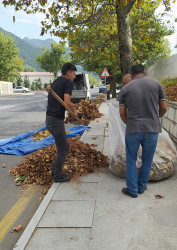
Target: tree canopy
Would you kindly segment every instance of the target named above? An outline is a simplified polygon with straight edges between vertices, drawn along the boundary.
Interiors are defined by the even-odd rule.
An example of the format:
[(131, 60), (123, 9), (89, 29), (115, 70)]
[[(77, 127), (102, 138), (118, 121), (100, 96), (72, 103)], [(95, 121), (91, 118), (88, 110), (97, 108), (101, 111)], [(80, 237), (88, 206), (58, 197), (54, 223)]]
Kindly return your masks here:
[(48, 72), (50, 72), (54, 73), (55, 78), (56, 77), (58, 72), (62, 65), (65, 61), (64, 54), (65, 56), (65, 49), (64, 45), (60, 45), (55, 43), (52, 43), (51, 46), (51, 50), (47, 49), (44, 45), (43, 48), (43, 54), (39, 54), (36, 58), (36, 60), (40, 65), (40, 67)]
[[(100, 75), (100, 74), (104, 67), (109, 68), (112, 72), (112, 74), (118, 74), (120, 71), (120, 55), (118, 47), (118, 37), (116, 25), (116, 17), (109, 18), (109, 25), (107, 22), (108, 15), (105, 14), (104, 18), (99, 23), (95, 23), (92, 27), (77, 31), (70, 35), (69, 43), (73, 51), (72, 56), (74, 60), (78, 63), (79, 62), (83, 65), (86, 70), (93, 71)], [(164, 36), (170, 35), (173, 31), (169, 29), (163, 25), (160, 19), (155, 16), (155, 12), (159, 4), (155, 4), (147, 5), (144, 4), (140, 9), (133, 8), (130, 16), (132, 21), (130, 21), (132, 33), (133, 63), (143, 63), (148, 66), (153, 63), (157, 60), (161, 58), (166, 57), (170, 55), (170, 50), (168, 45), (165, 41)]]
[(19, 51), (14, 43), (14, 40), (9, 35), (5, 36), (0, 32), (0, 80), (8, 81), (12, 81), (18, 76), (20, 71), (23, 71), (23, 61), (22, 59), (18, 57)]
[(170, 3), (176, 0), (157, 0), (153, 1), (149, 0), (107, 0), (103, 1), (99, 0), (74, 0), (76, 1), (61, 0), (57, 1), (53, 0), (28, 1), (24, 0), (3, 0), (4, 6), (10, 5), (14, 5), (16, 11), (23, 9), (27, 14), (39, 12), (45, 14), (45, 20), (42, 21), (42, 28), (41, 33), (42, 35), (48, 31), (52, 34), (65, 38), (72, 35), (73, 32), (77, 32), (81, 30), (85, 27), (90, 28), (96, 23), (98, 23), (103, 19), (105, 14), (109, 15), (108, 16), (107, 21), (107, 26), (112, 26), (110, 20), (112, 16), (116, 16), (116, 23), (118, 38), (118, 46), (120, 58), (120, 68), (122, 73), (124, 74), (128, 72), (130, 67), (133, 63), (132, 44), (132, 38), (130, 24), (130, 13), (133, 7), (139, 8), (144, 2), (146, 5), (161, 2), (165, 7), (167, 11), (170, 9)]
[(36, 72), (36, 69), (28, 65), (24, 65), (24, 72)]

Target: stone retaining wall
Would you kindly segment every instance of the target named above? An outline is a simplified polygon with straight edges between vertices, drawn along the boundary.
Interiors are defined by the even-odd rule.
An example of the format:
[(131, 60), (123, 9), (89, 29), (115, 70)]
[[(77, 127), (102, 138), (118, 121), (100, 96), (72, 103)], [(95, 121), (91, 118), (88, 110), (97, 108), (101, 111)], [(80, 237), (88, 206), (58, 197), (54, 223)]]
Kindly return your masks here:
[(0, 95), (4, 95), (13, 94), (13, 87), (12, 82), (10, 82), (0, 81)]
[(168, 58), (165, 58), (156, 62), (154, 65), (150, 66), (147, 70), (147, 76), (148, 76), (155, 79), (161, 79), (176, 78), (177, 76), (177, 54), (175, 55), (173, 55)]
[(177, 102), (175, 102), (169, 101), (168, 104), (168, 109), (166, 113), (161, 119), (161, 124), (163, 128), (167, 131), (173, 140), (173, 141), (177, 143)]

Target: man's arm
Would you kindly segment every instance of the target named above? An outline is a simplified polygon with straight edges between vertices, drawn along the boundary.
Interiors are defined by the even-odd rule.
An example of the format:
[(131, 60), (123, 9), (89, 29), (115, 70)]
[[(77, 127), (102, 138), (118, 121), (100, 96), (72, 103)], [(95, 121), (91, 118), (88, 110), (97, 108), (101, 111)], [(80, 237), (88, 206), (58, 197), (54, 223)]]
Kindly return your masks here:
[(121, 119), (126, 125), (127, 123), (127, 111), (126, 113), (127, 108), (126, 105), (123, 105), (119, 107), (119, 111)]
[(161, 117), (166, 113), (167, 109), (167, 103), (164, 99), (164, 101), (159, 101), (159, 117)]
[(78, 117), (77, 116), (77, 113), (75, 107), (75, 103), (74, 105), (71, 101), (71, 96), (68, 94), (64, 94), (64, 102), (71, 110), (74, 114), (74, 118)]

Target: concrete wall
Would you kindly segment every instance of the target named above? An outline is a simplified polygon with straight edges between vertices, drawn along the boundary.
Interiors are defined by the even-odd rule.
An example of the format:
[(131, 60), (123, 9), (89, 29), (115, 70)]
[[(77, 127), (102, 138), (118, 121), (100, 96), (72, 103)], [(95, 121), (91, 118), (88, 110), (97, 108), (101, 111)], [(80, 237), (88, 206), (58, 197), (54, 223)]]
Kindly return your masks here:
[(155, 63), (155, 64), (148, 68), (147, 73), (148, 76), (155, 79), (164, 79), (173, 78), (177, 77), (177, 53), (176, 55), (172, 55), (171, 57), (163, 59)]
[(52, 73), (46, 72), (21, 72), (20, 74), (23, 81), (24, 81), (25, 76), (27, 76), (28, 80), (30, 81), (30, 85), (32, 85), (32, 82), (39, 79), (40, 77), (41, 81), (43, 87), (45, 83), (49, 84), (53, 82), (54, 80), (54, 75)]
[(167, 131), (173, 140), (174, 141), (177, 143), (177, 102), (173, 102), (169, 101), (168, 104), (168, 109), (166, 113), (161, 119), (161, 124), (163, 128)]
[(0, 95), (4, 95), (13, 94), (13, 87), (12, 82), (10, 82), (0, 81)]
[[(34, 80), (38, 80), (40, 77), (41, 81), (43, 87), (45, 83), (50, 84), (51, 81), (51, 84), (54, 80), (54, 76), (27, 76), (30, 82), (30, 85), (32, 85), (32, 83)], [(24, 81), (24, 76), (22, 76), (22, 80)]]

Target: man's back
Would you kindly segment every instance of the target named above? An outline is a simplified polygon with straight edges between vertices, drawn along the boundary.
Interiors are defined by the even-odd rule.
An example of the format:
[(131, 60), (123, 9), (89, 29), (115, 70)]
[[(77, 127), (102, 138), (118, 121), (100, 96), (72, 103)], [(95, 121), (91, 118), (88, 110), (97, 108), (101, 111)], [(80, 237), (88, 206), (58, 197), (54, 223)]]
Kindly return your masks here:
[(128, 109), (127, 114), (127, 124), (126, 133), (147, 132), (157, 132), (157, 133), (161, 132), (161, 129), (159, 121), (159, 115), (158, 102), (165, 99), (163, 91), (161, 86), (159, 82), (150, 78), (144, 76), (140, 76), (135, 78), (121, 90), (120, 99), (120, 105), (126, 105)]
[[(71, 81), (70, 80), (63, 77), (60, 77), (52, 83), (51, 87), (58, 96), (64, 101), (64, 94), (66, 93), (71, 95), (72, 94), (72, 90), (73, 86)], [(56, 118), (60, 119), (64, 119), (65, 113), (65, 109), (49, 92), (48, 97), (48, 102), (47, 111), (47, 115), (56, 117)]]

